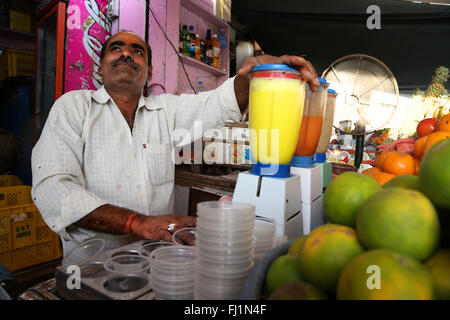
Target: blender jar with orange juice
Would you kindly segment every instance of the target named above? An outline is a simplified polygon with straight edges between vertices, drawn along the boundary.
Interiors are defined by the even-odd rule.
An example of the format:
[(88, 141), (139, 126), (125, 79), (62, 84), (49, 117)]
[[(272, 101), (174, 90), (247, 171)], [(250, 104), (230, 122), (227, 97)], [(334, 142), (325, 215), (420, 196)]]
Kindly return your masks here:
[(269, 64), (255, 66), (250, 72), (249, 111), (250, 145), (252, 159), (256, 161), (249, 173), (262, 176), (270, 176), (283, 178), (290, 177), (290, 162), (295, 151), (301, 122), (305, 97), (306, 83), (301, 77), (299, 71), (282, 64)]
[(332, 133), (334, 119), (336, 100), (337, 95), (336, 91), (332, 89), (328, 89), (327, 100), (324, 117), (320, 138), (315, 152), (315, 162), (322, 163), (326, 162), (326, 152), (328, 149)]
[(298, 138), (297, 145), (293, 159), (292, 157), (291, 166), (310, 168), (314, 167), (313, 163), (314, 161), (314, 155), (320, 138), (323, 122), (327, 98), (327, 89), (329, 84), (324, 78), (319, 78), (320, 85), (316, 87), (316, 91), (312, 92), (311, 90), (307, 89), (300, 132)]

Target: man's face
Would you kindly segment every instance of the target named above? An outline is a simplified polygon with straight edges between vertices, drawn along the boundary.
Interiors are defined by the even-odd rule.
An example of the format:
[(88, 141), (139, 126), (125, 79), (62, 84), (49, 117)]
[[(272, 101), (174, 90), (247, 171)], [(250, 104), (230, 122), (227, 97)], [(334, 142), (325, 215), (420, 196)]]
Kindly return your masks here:
[(125, 85), (132, 85), (138, 90), (143, 88), (147, 80), (151, 80), (152, 68), (148, 64), (148, 54), (145, 42), (136, 35), (130, 32), (120, 32), (113, 36), (110, 40), (105, 51), (104, 57), (100, 63), (99, 74), (102, 76), (104, 87), (109, 88)]

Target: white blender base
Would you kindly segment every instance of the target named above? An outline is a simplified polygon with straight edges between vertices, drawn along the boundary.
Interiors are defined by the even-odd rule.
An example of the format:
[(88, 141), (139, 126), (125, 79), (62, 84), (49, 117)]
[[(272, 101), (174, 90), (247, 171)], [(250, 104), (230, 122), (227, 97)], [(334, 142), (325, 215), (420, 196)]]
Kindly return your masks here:
[(300, 177), (301, 185), (302, 213), (303, 213), (303, 232), (306, 236), (310, 231), (325, 222), (323, 210), (322, 185), (322, 171), (320, 166), (315, 166), (312, 168), (304, 168), (291, 166), (291, 174)]
[(308, 234), (314, 229), (319, 226), (324, 224), (325, 220), (323, 208), (323, 197), (322, 195), (311, 203), (302, 203), (303, 221), (303, 227), (304, 235)]
[(287, 236), (288, 241), (303, 235), (303, 218), (301, 208), (300, 177), (294, 176), (287, 178), (276, 178), (265, 176), (261, 177), (250, 173), (248, 171), (239, 173), (233, 197), (233, 201), (253, 204), (256, 208), (255, 215), (273, 219), (277, 222), (276, 237), (282, 237)]

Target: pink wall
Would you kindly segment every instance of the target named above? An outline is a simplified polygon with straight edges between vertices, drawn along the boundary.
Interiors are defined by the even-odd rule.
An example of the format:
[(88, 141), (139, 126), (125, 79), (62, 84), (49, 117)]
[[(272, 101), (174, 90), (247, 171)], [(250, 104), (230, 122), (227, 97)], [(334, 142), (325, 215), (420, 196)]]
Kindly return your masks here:
[[(201, 10), (198, 6), (208, 13), (212, 14), (213, 4), (211, 0), (150, 0), (150, 8), (155, 16), (149, 11), (149, 44), (152, 50), (152, 57), (153, 75), (150, 84), (159, 84), (165, 87), (167, 93), (193, 93), (190, 87), (177, 54), (179, 38), (179, 24), (194, 25), (195, 32), (200, 34), (200, 37), (205, 38), (207, 28), (212, 29), (212, 33), (217, 33), (218, 27), (195, 14), (191, 10)], [(145, 0), (120, 0), (119, 18), (113, 22), (112, 34), (124, 29), (134, 31), (144, 39), (145, 33), (145, 20), (146, 4)], [(198, 81), (203, 81), (206, 90), (215, 88), (228, 78), (229, 70), (224, 74), (214, 74), (192, 65), (184, 65), (194, 87)], [(152, 94), (159, 94), (165, 92), (158, 86), (152, 86)], [(174, 48), (169, 43), (155, 20), (155, 17), (172, 43)], [(189, 6), (190, 10), (183, 6)]]
[(118, 30), (129, 30), (134, 32), (143, 38), (144, 38), (145, 34), (145, 24), (146, 0), (120, 0), (120, 5), (118, 23)]

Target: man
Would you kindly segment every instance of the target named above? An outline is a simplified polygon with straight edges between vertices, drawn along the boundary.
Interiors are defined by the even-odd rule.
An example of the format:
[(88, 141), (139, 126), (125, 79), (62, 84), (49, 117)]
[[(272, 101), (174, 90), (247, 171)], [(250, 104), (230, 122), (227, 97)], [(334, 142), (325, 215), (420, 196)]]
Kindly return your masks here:
[(195, 95), (166, 95), (143, 97), (143, 89), (152, 76), (150, 47), (136, 34), (127, 31), (117, 33), (106, 42), (102, 51), (99, 72), (103, 80), (103, 85), (98, 91), (84, 90), (68, 92), (54, 103), (40, 138), (33, 151), (32, 158), (33, 182), (32, 197), (47, 224), (62, 237), (65, 252), (78, 243), (92, 237), (105, 238), (108, 249), (123, 245), (137, 238), (171, 241), (171, 234), (177, 229), (195, 225), (195, 218), (171, 213), (173, 205), (174, 164), (171, 160), (172, 143), (171, 134), (178, 129), (192, 130), (194, 120), (200, 120), (204, 130), (221, 127), (229, 120), (238, 121), (248, 102), (249, 81), (247, 76), (254, 65), (270, 63), (284, 63), (296, 67), (311, 85), (318, 86), (317, 74), (310, 63), (299, 57), (291, 56), (274, 57), (268, 56), (247, 59), (237, 76), (226, 81), (217, 89)]

